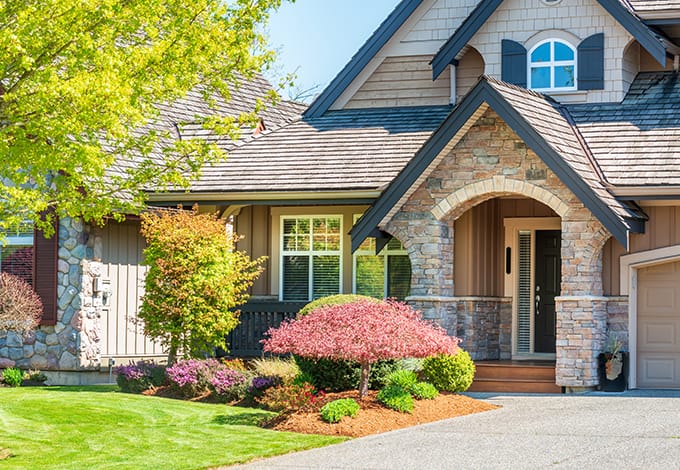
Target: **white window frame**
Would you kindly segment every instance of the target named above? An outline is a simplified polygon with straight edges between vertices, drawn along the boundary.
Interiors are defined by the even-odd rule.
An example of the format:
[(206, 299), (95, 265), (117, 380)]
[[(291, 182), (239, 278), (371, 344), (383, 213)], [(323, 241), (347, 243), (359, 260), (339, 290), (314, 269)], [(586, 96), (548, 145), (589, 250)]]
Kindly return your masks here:
[[(568, 91), (576, 91), (578, 88), (577, 80), (578, 74), (578, 51), (571, 43), (563, 39), (553, 37), (539, 42), (530, 49), (527, 54), (527, 76), (528, 88), (532, 90), (541, 92)], [(570, 87), (555, 87), (555, 67), (573, 66), (574, 72), (574, 84)], [(550, 87), (546, 88), (538, 88), (533, 86), (532, 79), (532, 68), (540, 68), (550, 67)], [(532, 62), (531, 57), (534, 51), (546, 43), (550, 43), (550, 61), (544, 62)], [(560, 43), (568, 47), (574, 53), (574, 60), (565, 60), (555, 61), (555, 43)]]
[[(295, 302), (299, 300), (284, 299), (284, 256), (306, 256), (310, 258), (308, 274), (308, 295), (307, 302), (313, 300), (313, 256), (339, 256), (339, 278), (338, 293), (343, 293), (343, 250), (344, 246), (343, 239), (343, 218), (342, 214), (302, 214), (298, 215), (280, 215), (279, 227), (279, 300)], [(316, 251), (313, 250), (313, 239), (310, 239), (310, 250), (302, 251), (286, 251), (284, 248), (284, 220), (289, 219), (299, 220), (300, 219), (308, 219), (310, 223), (310, 228), (313, 228), (313, 219), (327, 219), (330, 218), (338, 218), (340, 223), (339, 236), (339, 251), (334, 251), (330, 250)], [(310, 238), (313, 234), (310, 231)]]

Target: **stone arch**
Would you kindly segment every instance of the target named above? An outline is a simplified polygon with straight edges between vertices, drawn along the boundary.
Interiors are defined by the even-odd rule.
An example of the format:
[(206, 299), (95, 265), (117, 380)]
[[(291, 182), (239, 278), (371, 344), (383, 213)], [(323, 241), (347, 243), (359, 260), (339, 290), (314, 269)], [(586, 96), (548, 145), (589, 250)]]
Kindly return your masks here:
[(456, 219), (470, 208), (489, 199), (500, 196), (514, 194), (519, 194), (538, 201), (549, 207), (561, 217), (565, 217), (569, 210), (569, 205), (551, 192), (537, 185), (524, 181), (508, 178), (504, 176), (494, 176), (494, 177), (476, 182), (465, 186), (451, 193), (436, 204), (431, 210), (431, 214), (435, 219), (440, 220), (447, 216)]

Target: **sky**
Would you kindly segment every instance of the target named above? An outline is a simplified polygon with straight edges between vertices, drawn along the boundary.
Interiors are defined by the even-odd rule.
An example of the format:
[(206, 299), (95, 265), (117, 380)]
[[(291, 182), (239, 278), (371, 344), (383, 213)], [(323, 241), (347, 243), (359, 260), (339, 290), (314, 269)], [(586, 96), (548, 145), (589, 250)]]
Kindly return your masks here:
[[(296, 0), (294, 4), (285, 2), (280, 9), (272, 14), (268, 28), (270, 46), (278, 52), (277, 63), (269, 74), (269, 79), (283, 77), (288, 73), (296, 72), (295, 90), (302, 91), (318, 86), (316, 93), (320, 93), (357, 51), (400, 1), (398, 0)], [(281, 93), (286, 98), (287, 92)]]

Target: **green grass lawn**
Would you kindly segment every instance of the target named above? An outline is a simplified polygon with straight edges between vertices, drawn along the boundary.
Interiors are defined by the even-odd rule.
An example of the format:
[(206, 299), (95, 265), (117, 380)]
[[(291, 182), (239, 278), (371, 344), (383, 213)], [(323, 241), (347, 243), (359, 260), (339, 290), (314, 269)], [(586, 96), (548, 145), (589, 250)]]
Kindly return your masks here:
[(256, 423), (272, 414), (263, 410), (175, 400), (119, 393), (116, 386), (77, 387), (0, 388), (0, 458), (4, 450), (11, 453), (12, 457), (0, 460), (0, 468), (98, 468), (164, 468), (191, 469), (245, 462), (254, 458), (271, 456), (341, 442), (341, 438), (277, 432), (258, 428)]

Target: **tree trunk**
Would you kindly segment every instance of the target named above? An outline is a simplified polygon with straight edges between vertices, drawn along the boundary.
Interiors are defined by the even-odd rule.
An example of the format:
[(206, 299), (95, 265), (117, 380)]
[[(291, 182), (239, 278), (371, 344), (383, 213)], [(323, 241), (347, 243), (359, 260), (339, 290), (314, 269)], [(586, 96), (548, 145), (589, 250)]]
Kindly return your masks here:
[(177, 349), (178, 349), (176, 345), (170, 345), (168, 351), (167, 366), (169, 367), (175, 364), (177, 357)]
[(359, 389), (359, 399), (364, 398), (368, 393), (370, 370), (370, 362), (361, 362), (361, 375)]

